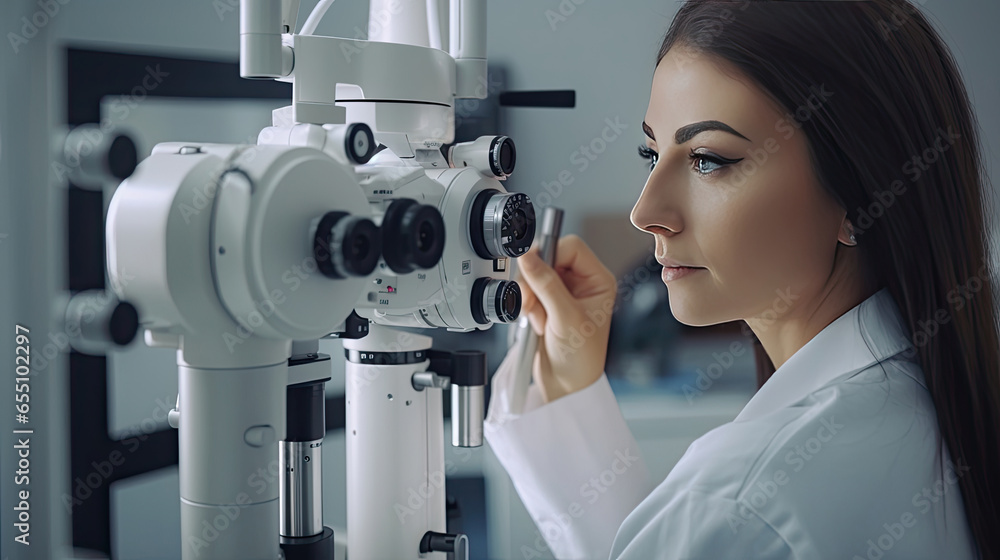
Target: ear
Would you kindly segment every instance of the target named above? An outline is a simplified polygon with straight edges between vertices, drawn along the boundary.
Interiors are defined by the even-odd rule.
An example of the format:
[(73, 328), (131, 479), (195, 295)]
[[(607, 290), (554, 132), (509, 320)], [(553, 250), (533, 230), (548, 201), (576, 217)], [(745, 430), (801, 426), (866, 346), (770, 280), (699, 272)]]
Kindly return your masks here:
[(857, 236), (853, 224), (845, 217), (842, 221), (837, 241), (847, 246), (857, 246)]

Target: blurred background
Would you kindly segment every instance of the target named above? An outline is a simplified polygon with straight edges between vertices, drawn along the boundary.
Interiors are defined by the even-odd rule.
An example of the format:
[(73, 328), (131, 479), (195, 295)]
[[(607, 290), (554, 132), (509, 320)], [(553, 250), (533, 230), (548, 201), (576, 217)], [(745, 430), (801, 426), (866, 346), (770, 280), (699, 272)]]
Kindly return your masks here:
[[(551, 204), (567, 211), (562, 233), (579, 233), (620, 281), (606, 369), (623, 411), (657, 480), (665, 476), (693, 439), (736, 416), (756, 388), (752, 345), (737, 323), (694, 329), (673, 320), (652, 251), (652, 237), (634, 229), (627, 218), (648, 174), (648, 163), (636, 156), (658, 45), (679, 3), (669, 0), (493, 0), (488, 3), (489, 98), (459, 103), (457, 142), (496, 132), (513, 138), (518, 148), (517, 170), (504, 186), (531, 195), (538, 210)], [(289, 104), (290, 85), (239, 80), (238, 0), (52, 0), (48, 3), (5, 0), (0, 7), (0, 27), (10, 44), (0, 46), (0, 306), (4, 327), (33, 318), (45, 323), (49, 306), (67, 287), (67, 262), (87, 250), (74, 245), (74, 228), (101, 228), (90, 202), (68, 198), (58, 185), (47, 189), (44, 155), (51, 132), (64, 125), (100, 121), (127, 130), (137, 142), (142, 159), (158, 141), (254, 143), (259, 130), (270, 124), (270, 110)], [(122, 559), (180, 558), (176, 435), (163, 419), (178, 395), (176, 360), (173, 350), (147, 348), (138, 340), (124, 350), (93, 361), (63, 353), (50, 359), (49, 384), (40, 387), (38, 412), (53, 421), (36, 458), (39, 479), (64, 480), (65, 488), (45, 496), (50, 514), (39, 504), (36, 543), (66, 535), (79, 550)], [(506, 476), (487, 446), (458, 452), (446, 444), (446, 458), (454, 467), (446, 490), (459, 506), (463, 528), (470, 536), (473, 558), (552, 558)], [(919, 0), (958, 59), (981, 126), (988, 175), (996, 186), (1000, 157), (1000, 38), (993, 29), (1000, 21), (1000, 4), (992, 0)], [(343, 410), (344, 377), (341, 342), (324, 339), (320, 351), (333, 356), (333, 379), (328, 385), (328, 431), (324, 447), (324, 508), (327, 526), (346, 528)], [(337, 0), (320, 25), (316, 34), (366, 39), (368, 1)], [(506, 352), (507, 328), (497, 326), (486, 331), (461, 334), (433, 332), (436, 347), (486, 349), (492, 374)], [(574, 108), (503, 107), (499, 101), (506, 91), (575, 90)], [(93, 471), (94, 450), (117, 445), (129, 450), (124, 464), (94, 487), (80, 485)], [(5, 473), (2, 518), (5, 533), (11, 512)], [(163, 79), (139, 88), (152, 66)], [(302, 0), (299, 25), (316, 2)], [(44, 4), (56, 6), (56, 13), (38, 18)], [(71, 378), (72, 364), (88, 376)], [(5, 358), (13, 345), (2, 343)], [(447, 0), (439, 12), (447, 19)]]

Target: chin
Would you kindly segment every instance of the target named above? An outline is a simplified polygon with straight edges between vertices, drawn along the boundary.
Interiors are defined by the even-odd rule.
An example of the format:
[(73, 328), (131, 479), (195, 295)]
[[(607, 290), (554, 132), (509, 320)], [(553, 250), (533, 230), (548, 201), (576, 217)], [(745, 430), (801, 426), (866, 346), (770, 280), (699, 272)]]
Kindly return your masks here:
[(707, 309), (702, 302), (688, 294), (680, 295), (675, 295), (669, 291), (672, 289), (668, 287), (668, 293), (671, 312), (677, 321), (687, 326), (696, 327), (702, 327), (714, 325), (730, 321), (734, 319), (727, 317), (720, 317), (716, 310)]
[(705, 326), (712, 323), (707, 323), (698, 311), (696, 303), (687, 298), (684, 302), (677, 303), (674, 297), (670, 297), (670, 305), (671, 313), (677, 321), (687, 326), (696, 327)]

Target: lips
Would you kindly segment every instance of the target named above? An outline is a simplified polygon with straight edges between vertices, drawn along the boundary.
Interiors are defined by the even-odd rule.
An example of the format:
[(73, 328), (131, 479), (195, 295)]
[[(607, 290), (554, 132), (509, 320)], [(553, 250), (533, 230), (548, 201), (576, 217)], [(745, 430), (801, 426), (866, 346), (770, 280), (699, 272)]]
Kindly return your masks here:
[(667, 283), (695, 274), (700, 270), (705, 268), (689, 267), (664, 267), (661, 274), (663, 281)]
[(689, 264), (670, 258), (656, 256), (657, 262), (666, 268), (677, 268), (681, 267), (686, 268), (705, 268)]

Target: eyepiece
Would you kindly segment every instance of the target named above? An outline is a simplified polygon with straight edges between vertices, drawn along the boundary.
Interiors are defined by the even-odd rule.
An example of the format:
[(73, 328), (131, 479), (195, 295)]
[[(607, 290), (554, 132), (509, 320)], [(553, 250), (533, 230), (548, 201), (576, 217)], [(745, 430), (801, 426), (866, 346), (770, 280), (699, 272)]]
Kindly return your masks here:
[(406, 274), (418, 269), (428, 269), (437, 265), (443, 253), (445, 240), (445, 228), (443, 219), (439, 211), (433, 206), (420, 204), (414, 199), (395, 199), (385, 213), (382, 224), (383, 237), (384, 241), (382, 251), (386, 263), (396, 274)]
[(319, 270), (326, 276), (333, 279), (340, 279), (352, 276), (367, 276), (373, 272), (382, 251), (381, 231), (371, 220), (363, 217), (351, 216), (345, 212), (333, 211), (324, 215), (317, 226), (314, 236), (313, 252)]
[(492, 176), (499, 180), (505, 180), (512, 174), (516, 161), (516, 150), (513, 140), (506, 136), (482, 136), (473, 141), (455, 144), (448, 150), (448, 159), (451, 167), (473, 167), (486, 176)]
[(505, 136), (498, 136), (492, 140), (490, 150), (490, 157), (491, 169), (495, 176), (505, 178), (512, 174), (516, 161), (516, 151), (513, 140)]

